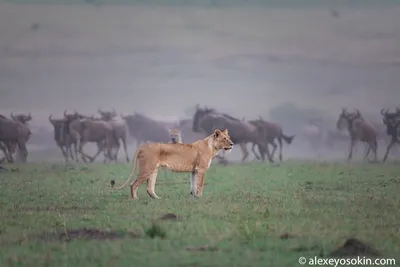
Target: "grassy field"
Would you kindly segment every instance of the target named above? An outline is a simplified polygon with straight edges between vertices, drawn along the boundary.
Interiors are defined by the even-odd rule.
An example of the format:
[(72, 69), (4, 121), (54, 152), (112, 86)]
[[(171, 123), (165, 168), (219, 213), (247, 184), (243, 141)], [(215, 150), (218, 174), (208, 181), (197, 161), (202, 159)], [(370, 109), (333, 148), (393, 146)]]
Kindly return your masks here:
[[(288, 161), (277, 167), (256, 163), (223, 167), (213, 165), (207, 174), (203, 198), (193, 199), (188, 197), (189, 187), (187, 175), (160, 172), (156, 192), (162, 199), (153, 201), (148, 197), (143, 186), (139, 190), (139, 201), (128, 200), (128, 189), (112, 192), (109, 185), (110, 179), (115, 179), (119, 185), (126, 179), (130, 166), (125, 164), (107, 166), (102, 164), (85, 166), (78, 165), (67, 169), (62, 165), (29, 165), (20, 167), (18, 171), (0, 173), (0, 266), (60, 266), (273, 266), (297, 266), (299, 257), (327, 256), (349, 238), (356, 238), (376, 249), (383, 258), (399, 258), (399, 239), (400, 181), (398, 177), (398, 165), (320, 163)], [(179, 220), (160, 220), (162, 216), (169, 213), (177, 215)]]

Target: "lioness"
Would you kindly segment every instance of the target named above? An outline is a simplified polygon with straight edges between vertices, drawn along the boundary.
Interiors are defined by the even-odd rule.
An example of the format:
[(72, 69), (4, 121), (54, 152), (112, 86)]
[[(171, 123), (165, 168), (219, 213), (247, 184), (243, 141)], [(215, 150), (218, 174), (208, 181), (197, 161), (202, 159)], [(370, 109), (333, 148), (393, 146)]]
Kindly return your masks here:
[[(147, 180), (147, 186), (146, 190), (150, 197), (154, 199), (159, 199), (155, 192), (155, 185), (159, 166), (166, 168), (174, 172), (191, 172), (190, 180), (191, 186), (190, 194), (196, 196), (202, 196), (204, 181), (204, 176), (211, 163), (212, 158), (216, 156), (219, 151), (224, 150), (232, 150), (233, 144), (227, 130), (223, 131), (216, 129), (214, 133), (202, 140), (199, 140), (191, 144), (176, 144), (154, 143), (149, 143), (141, 145), (137, 150), (133, 158), (132, 167), (130, 174), (125, 184), (115, 189), (121, 189), (125, 187), (133, 176), (138, 163), (139, 165), (139, 171), (135, 181), (130, 184), (131, 190), (131, 197), (137, 200), (137, 188)], [(113, 186), (113, 181), (110, 182)]]
[(175, 144), (180, 143), (182, 143), (181, 133), (180, 133), (179, 129), (173, 129), (169, 131), (170, 133), (171, 143)]

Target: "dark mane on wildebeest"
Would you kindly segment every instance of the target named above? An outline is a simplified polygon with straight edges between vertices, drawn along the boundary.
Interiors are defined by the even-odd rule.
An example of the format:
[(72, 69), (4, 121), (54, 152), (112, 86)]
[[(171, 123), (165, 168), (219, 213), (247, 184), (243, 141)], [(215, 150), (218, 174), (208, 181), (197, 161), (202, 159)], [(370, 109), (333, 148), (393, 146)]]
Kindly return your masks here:
[(153, 142), (168, 143), (170, 140), (170, 135), (165, 123), (161, 121), (155, 120), (144, 115), (140, 113), (135, 112), (134, 114), (125, 116), (121, 115), (121, 116), (125, 121), (128, 127), (130, 135), (135, 138), (137, 142), (137, 146), (144, 142)]
[(199, 132), (209, 135), (216, 129), (227, 129), (233, 143), (239, 145), (243, 153), (242, 163), (247, 158), (249, 154), (246, 147), (246, 143), (254, 143), (258, 146), (262, 160), (264, 160), (264, 156), (266, 152), (269, 162), (273, 162), (266, 143), (266, 136), (263, 128), (259, 128), (249, 123), (226, 114), (218, 112), (214, 109), (205, 108), (201, 109), (198, 104), (193, 119), (192, 131)]

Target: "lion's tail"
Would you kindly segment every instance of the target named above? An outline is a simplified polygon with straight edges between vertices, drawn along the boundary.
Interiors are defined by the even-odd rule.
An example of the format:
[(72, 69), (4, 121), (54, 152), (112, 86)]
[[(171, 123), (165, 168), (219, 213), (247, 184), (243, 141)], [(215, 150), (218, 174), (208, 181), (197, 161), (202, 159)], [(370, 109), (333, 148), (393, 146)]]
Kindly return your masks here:
[(137, 149), (137, 150), (134, 155), (133, 160), (132, 168), (129, 176), (128, 177), (128, 178), (125, 183), (121, 186), (120, 187), (116, 187), (115, 190), (119, 190), (125, 187), (129, 182), (132, 178), (135, 172), (138, 162), (138, 157), (140, 150), (141, 149)]

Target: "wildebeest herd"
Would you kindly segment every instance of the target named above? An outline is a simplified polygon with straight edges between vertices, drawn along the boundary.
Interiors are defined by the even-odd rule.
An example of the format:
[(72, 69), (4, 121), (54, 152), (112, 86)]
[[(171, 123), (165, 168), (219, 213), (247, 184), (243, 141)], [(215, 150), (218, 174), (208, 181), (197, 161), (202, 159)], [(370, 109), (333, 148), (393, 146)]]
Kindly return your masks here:
[[(54, 139), (67, 164), (72, 160), (77, 162), (81, 160), (86, 163), (92, 162), (103, 152), (105, 162), (117, 161), (120, 147), (122, 142), (126, 161), (130, 161), (127, 149), (127, 140), (129, 136), (135, 140), (137, 148), (141, 143), (152, 142), (167, 143), (171, 141), (170, 129), (178, 130), (181, 134), (183, 143), (191, 143), (211, 134), (216, 129), (227, 129), (233, 143), (242, 149), (242, 163), (250, 156), (246, 145), (251, 142), (253, 155), (259, 160), (265, 160), (265, 154), (269, 162), (274, 163), (275, 151), (279, 148), (279, 161), (283, 160), (282, 143), (292, 144), (295, 136), (286, 135), (279, 124), (265, 120), (261, 117), (251, 120), (240, 119), (207, 107), (201, 108), (198, 104), (193, 118), (184, 119), (170, 123), (157, 120), (136, 112), (128, 115), (118, 114), (115, 110), (109, 111), (98, 110), (99, 116), (85, 116), (76, 111), (72, 113), (64, 112), (62, 117), (57, 119), (50, 115), (48, 119), (54, 129)], [(377, 152), (379, 135), (383, 133), (388, 140), (383, 162), (387, 160), (390, 151), (394, 145), (400, 142), (400, 107), (391, 112), (387, 109), (381, 109), (382, 123), (379, 125), (366, 121), (359, 110), (351, 112), (343, 108), (336, 123), (337, 131), (328, 133), (327, 142), (332, 142), (336, 139), (348, 140), (349, 144), (348, 160), (352, 159), (354, 145), (359, 141), (366, 144), (367, 148), (363, 159), (366, 159), (372, 151), (374, 161), (378, 161)], [(14, 156), (16, 155), (21, 163), (27, 162), (28, 153), (27, 144), (32, 134), (28, 124), (32, 119), (32, 114), (15, 114), (11, 113), (9, 118), (0, 114), (0, 149), (4, 155), (0, 162), (7, 160), (10, 164), (15, 162)], [(310, 122), (303, 130), (303, 136), (309, 139), (311, 144), (315, 143), (321, 135), (321, 127), (316, 122)], [(96, 143), (98, 152), (93, 156), (88, 155), (83, 149), (86, 143)], [(222, 162), (226, 162), (225, 153), (216, 157)], [(268, 145), (272, 146), (271, 153)], [(348, 135), (342, 133), (344, 129)]]

